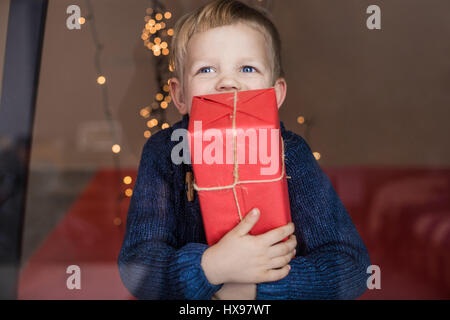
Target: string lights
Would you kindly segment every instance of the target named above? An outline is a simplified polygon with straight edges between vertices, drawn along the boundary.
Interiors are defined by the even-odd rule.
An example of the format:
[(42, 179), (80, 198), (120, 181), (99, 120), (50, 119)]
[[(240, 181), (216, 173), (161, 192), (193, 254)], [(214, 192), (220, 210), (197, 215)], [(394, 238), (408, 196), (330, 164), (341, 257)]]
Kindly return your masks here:
[(174, 35), (174, 31), (169, 25), (172, 19), (172, 13), (166, 9), (163, 3), (157, 0), (153, 0), (150, 7), (146, 8), (146, 14), (144, 17), (145, 24), (140, 37), (143, 42), (144, 47), (152, 53), (153, 57), (155, 71), (155, 80), (158, 86), (158, 90), (154, 97), (153, 101), (147, 106), (140, 110), (139, 115), (145, 120), (146, 128), (144, 132), (144, 138), (149, 139), (155, 131), (167, 129), (171, 126), (166, 120), (166, 110), (172, 101), (170, 94), (169, 79), (173, 70), (170, 69), (168, 57), (170, 53), (170, 38)]
[[(113, 225), (118, 227), (123, 226), (121, 215), (120, 201), (126, 196), (127, 197), (131, 196), (132, 192), (131, 188), (127, 188), (124, 193), (121, 192), (122, 180), (126, 184), (125, 180), (121, 178), (122, 176), (119, 156), (122, 148), (118, 142), (118, 132), (112, 117), (112, 111), (111, 111), (108, 99), (108, 93), (107, 78), (104, 74), (100, 60), (101, 51), (103, 50), (103, 45), (100, 43), (96, 27), (94, 10), (90, 0), (86, 0), (86, 5), (88, 9), (89, 13), (86, 17), (79, 17), (79, 24), (84, 24), (88, 21), (90, 21), (90, 29), (95, 48), (94, 64), (96, 73), (97, 74), (96, 83), (100, 86), (102, 95), (103, 110), (108, 123), (110, 127), (111, 138), (113, 142), (111, 149), (115, 169), (114, 171), (116, 175), (116, 180), (119, 182), (118, 195), (117, 199), (118, 203), (115, 207), (114, 217), (112, 220)], [(126, 181), (131, 183), (131, 180), (127, 179)]]
[[(151, 7), (146, 8), (146, 14), (144, 18), (145, 24), (141, 34), (141, 38), (146, 48), (151, 51), (154, 57), (155, 75), (155, 80), (159, 87), (158, 91), (155, 95), (154, 100), (150, 105), (145, 107), (140, 110), (139, 115), (146, 120), (146, 129), (143, 136), (148, 139), (152, 136), (152, 132), (160, 129), (164, 130), (170, 127), (166, 119), (165, 111), (171, 102), (169, 83), (170, 73), (168, 57), (170, 53), (169, 42), (169, 38), (174, 35), (174, 30), (168, 26), (169, 22), (172, 17), (172, 13), (166, 10), (163, 4), (157, 0), (153, 0)], [(113, 123), (109, 106), (107, 88), (106, 83), (107, 79), (102, 71), (100, 63), (100, 52), (103, 47), (99, 42), (93, 17), (93, 10), (90, 0), (86, 0), (89, 11), (89, 20), (92, 20), (91, 31), (96, 48), (95, 63), (97, 75), (96, 83), (102, 87), (104, 111), (111, 128), (112, 139), (114, 143), (111, 148), (118, 178), (126, 187), (125, 191), (120, 193), (119, 200), (123, 197), (131, 197), (133, 193), (131, 186), (132, 178), (128, 176), (122, 178), (120, 172), (119, 155), (121, 151), (121, 147), (117, 142), (117, 133)], [(113, 225), (121, 226), (122, 222), (119, 210), (113, 220)], [(79, 18), (79, 23), (83, 25), (86, 21), (85, 17)]]
[[(297, 118), (297, 123), (304, 127), (305, 127), (306, 132), (305, 133), (305, 138), (308, 142), (311, 147), (310, 138), (309, 140), (310, 132), (311, 128), (315, 122), (314, 123), (313, 119), (305, 119), (305, 117), (304, 116), (300, 116), (298, 117)], [(322, 155), (318, 152), (313, 152), (313, 155), (318, 162), (322, 157)]]

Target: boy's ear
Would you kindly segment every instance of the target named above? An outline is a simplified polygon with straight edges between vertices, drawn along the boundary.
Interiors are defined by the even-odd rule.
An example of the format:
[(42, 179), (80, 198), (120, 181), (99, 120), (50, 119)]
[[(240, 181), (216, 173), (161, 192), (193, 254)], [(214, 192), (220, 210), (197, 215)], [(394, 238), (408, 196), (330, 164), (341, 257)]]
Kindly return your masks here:
[(287, 83), (285, 79), (284, 78), (280, 78), (276, 80), (274, 87), (276, 94), (277, 104), (279, 110), (280, 108), (284, 102), (287, 92)]
[(188, 113), (188, 110), (187, 105), (185, 102), (183, 92), (183, 88), (181, 83), (178, 78), (171, 78), (170, 81), (170, 93), (173, 101), (175, 105), (179, 112), (183, 115)]

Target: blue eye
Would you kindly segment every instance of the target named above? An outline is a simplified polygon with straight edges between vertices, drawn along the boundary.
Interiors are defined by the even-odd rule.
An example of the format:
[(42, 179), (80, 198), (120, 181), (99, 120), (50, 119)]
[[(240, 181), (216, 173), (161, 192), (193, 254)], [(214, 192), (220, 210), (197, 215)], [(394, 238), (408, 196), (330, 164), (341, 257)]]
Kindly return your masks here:
[(213, 69), (210, 67), (205, 67), (200, 69), (200, 73), (209, 73), (213, 72)]
[(253, 67), (249, 66), (245, 66), (242, 68), (242, 72), (249, 73), (255, 72), (257, 70)]

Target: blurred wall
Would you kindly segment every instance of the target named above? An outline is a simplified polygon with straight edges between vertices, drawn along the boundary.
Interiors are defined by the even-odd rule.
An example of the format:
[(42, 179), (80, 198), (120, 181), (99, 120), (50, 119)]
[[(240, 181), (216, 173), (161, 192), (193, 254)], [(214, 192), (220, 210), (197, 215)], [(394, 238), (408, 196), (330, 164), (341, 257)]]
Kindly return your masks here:
[(3, 69), (5, 50), (7, 30), (9, 11), (9, 7), (10, 1), (8, 0), (0, 0), (0, 96), (1, 98), (2, 89)]
[[(289, 129), (305, 137), (313, 150), (321, 153), (320, 164), (326, 166), (450, 166), (450, 148), (448, 148), (450, 106), (450, 21), (448, 17), (450, 2), (446, 0), (399, 0), (390, 2), (358, 0), (335, 1), (327, 0), (284, 0), (271, 2), (270, 10), (282, 36), (284, 65), (288, 86), (287, 101), (280, 111), (280, 118)], [(95, 50), (90, 20), (79, 30), (70, 30), (66, 27), (67, 7), (72, 4), (80, 5), (82, 15), (88, 12), (85, 1), (61, 0), (50, 0), (49, 5), (34, 129), (32, 167), (55, 167), (63, 169), (111, 167), (115, 164), (108, 142), (109, 131), (103, 106), (102, 92), (96, 81), (97, 76), (94, 65)], [(142, 0), (91, 0), (98, 37), (103, 46), (99, 57), (103, 72), (107, 79), (107, 98), (120, 135), (120, 166), (137, 168), (145, 138), (146, 120), (139, 116), (139, 110), (151, 103), (157, 91), (154, 77), (153, 56), (140, 39), (146, 9), (153, 2)], [(169, 0), (164, 2), (168, 10), (173, 12), (172, 25), (179, 16), (207, 1)], [(382, 30), (368, 30), (366, 26), (366, 8), (372, 4), (378, 4), (382, 11)], [(182, 118), (171, 104), (167, 110), (169, 123), (173, 124)], [(300, 125), (296, 120), (298, 116), (306, 117), (306, 124)]]

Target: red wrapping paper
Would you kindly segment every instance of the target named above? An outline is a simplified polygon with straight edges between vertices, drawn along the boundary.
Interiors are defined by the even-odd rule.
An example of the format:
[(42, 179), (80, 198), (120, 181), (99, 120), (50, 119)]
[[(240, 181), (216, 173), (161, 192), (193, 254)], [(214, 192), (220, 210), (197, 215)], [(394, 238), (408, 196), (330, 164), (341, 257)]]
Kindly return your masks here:
[[(213, 188), (233, 185), (234, 180), (234, 163), (238, 163), (239, 181), (255, 181), (279, 179), (283, 173), (282, 142), (276, 97), (274, 89), (242, 91), (236, 93), (225, 93), (193, 97), (188, 130), (190, 152), (195, 182), (198, 188)], [(224, 235), (238, 224), (252, 208), (258, 208), (260, 212), (260, 218), (249, 234), (257, 235), (287, 224), (291, 219), (287, 182), (285, 173), (279, 181), (235, 184), (235, 196), (232, 188), (221, 190), (197, 190), (208, 245), (212, 245), (219, 241)], [(266, 147), (264, 154), (274, 161), (276, 156), (279, 165), (269, 164), (266, 158), (260, 156), (261, 145)], [(235, 150), (231, 132), (233, 125), (233, 114), (235, 114), (235, 127), (237, 134)], [(241, 138), (248, 129), (256, 133), (257, 139)], [(216, 160), (223, 159), (222, 163), (207, 163), (205, 155), (214, 155)], [(271, 157), (272, 143), (278, 143), (278, 153)], [(258, 129), (267, 129), (266, 139), (261, 139), (265, 132)], [(205, 132), (215, 133), (206, 140)], [(211, 152), (214, 145), (221, 152)], [(234, 150), (237, 151), (238, 159), (234, 158)], [(269, 170), (262, 174), (261, 168)], [(251, 154), (257, 156), (255, 161)], [(239, 210), (236, 202), (236, 197), (239, 205)]]

